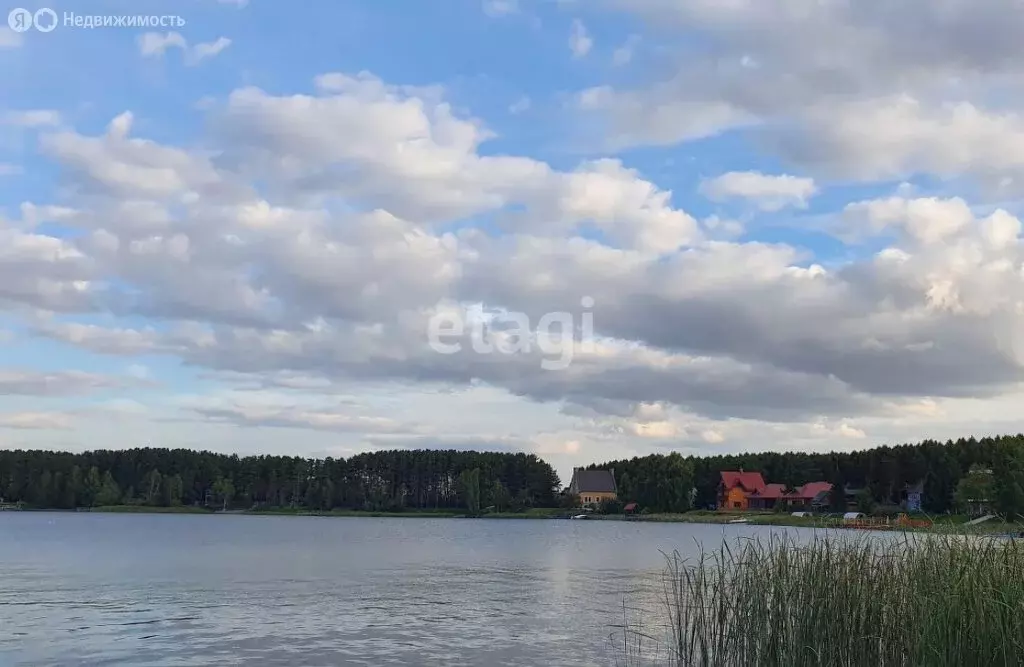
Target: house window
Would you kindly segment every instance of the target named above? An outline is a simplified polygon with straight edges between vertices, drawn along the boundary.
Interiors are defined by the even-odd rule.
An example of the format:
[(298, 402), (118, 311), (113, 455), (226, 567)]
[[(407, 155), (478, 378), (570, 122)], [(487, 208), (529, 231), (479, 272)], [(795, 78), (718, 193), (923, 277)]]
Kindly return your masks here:
[(741, 503), (739, 502), (734, 502), (733, 505), (734, 508), (741, 508)]

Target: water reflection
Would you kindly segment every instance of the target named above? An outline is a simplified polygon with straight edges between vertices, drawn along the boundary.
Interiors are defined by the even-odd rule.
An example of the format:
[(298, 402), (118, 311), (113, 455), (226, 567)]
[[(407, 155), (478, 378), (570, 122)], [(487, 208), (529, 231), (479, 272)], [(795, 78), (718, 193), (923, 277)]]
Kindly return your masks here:
[(0, 592), (0, 663), (185, 665), (236, 664), (416, 665), (615, 665), (624, 617), (650, 631), (661, 624), (663, 552), (695, 553), (699, 545), (714, 548), (726, 537), (769, 535), (769, 528), (599, 522), (396, 519), (327, 519), (284, 517), (6, 513), (0, 516), (2, 588)]

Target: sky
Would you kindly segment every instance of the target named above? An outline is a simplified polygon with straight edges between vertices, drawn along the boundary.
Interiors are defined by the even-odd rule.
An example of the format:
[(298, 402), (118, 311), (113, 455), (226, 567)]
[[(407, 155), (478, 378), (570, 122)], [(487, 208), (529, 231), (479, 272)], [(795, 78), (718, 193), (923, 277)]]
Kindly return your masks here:
[[(749, 451), (847, 451), (885, 444), (1024, 431), (1024, 273), (1020, 218), (1024, 196), (1024, 1), (1012, 0), (469, 0), (387, 2), (234, 0), (53, 2), (46, 4), (62, 19), (52, 31), (0, 32), (0, 447), (72, 450), (153, 446), (323, 457), (395, 448), (456, 448), (537, 453), (567, 481), (573, 466), (655, 453), (708, 455)], [(163, 25), (77, 27), (68, 15), (179, 17)]]

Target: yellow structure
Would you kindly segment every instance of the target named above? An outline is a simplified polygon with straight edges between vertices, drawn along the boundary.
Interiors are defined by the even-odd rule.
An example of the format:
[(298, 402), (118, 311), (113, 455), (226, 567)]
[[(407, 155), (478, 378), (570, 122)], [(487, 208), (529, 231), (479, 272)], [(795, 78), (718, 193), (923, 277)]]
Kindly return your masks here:
[(727, 491), (722, 509), (734, 510), (746, 510), (749, 506), (748, 496), (746, 491), (740, 486), (735, 486)]
[(569, 493), (578, 496), (582, 505), (587, 506), (599, 506), (604, 500), (617, 500), (617, 489), (614, 477), (614, 470), (586, 470), (582, 468), (575, 468), (569, 487)]

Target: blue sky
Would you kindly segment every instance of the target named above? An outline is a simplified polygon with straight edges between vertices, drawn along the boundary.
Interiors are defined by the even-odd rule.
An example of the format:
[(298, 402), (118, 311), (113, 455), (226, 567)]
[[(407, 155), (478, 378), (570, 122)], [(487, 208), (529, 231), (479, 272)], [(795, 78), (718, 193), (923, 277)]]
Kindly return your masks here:
[[(1000, 36), (1019, 19), (1007, 1), (974, 18), (993, 31), (984, 44), (957, 33), (926, 3), (916, 3), (921, 31), (908, 31), (904, 5), (869, 16), (838, 0), (796, 10), (785, 2), (535, 1), (242, 3), (194, 0), (45, 4), (62, 14), (181, 16), (182, 27), (57, 28), (52, 32), (0, 33), (0, 235), (0, 275), (10, 276), (0, 296), (0, 446), (130, 446), (143, 442), (217, 449), (341, 455), (378, 447), (466, 445), (536, 451), (561, 467), (650, 451), (709, 452), (772, 448), (837, 448), (958, 434), (985, 413), (989, 430), (1015, 423), (997, 407), (1016, 396), (1019, 279), (1015, 277), (1024, 123), (1012, 110), (1018, 45)], [(492, 359), (430, 357), (423, 331), (431, 312), (478, 303), (538, 315), (591, 294), (603, 346), (558, 376), (542, 373), (529, 356)], [(947, 11), (969, 16), (969, 2), (952, 2)], [(922, 377), (921, 383), (888, 375), (896, 369)]]

